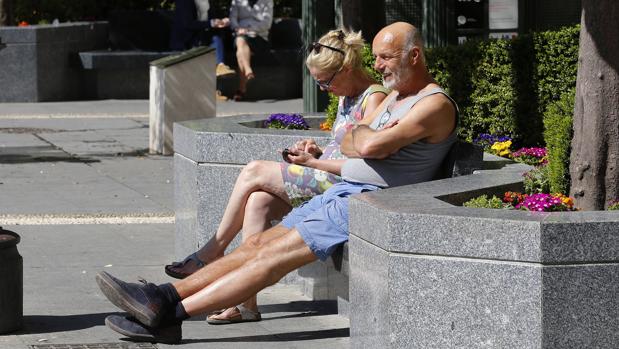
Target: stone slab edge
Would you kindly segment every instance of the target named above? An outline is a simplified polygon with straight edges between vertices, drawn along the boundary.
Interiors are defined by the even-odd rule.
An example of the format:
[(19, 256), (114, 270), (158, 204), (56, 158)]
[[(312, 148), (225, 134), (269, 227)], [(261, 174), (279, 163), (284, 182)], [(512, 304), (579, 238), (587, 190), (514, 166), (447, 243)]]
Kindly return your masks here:
[(472, 175), (446, 179), (357, 195), (350, 202), (350, 232), (355, 236), (387, 251), (392, 252), (541, 263), (547, 264), (602, 263), (619, 261), (619, 211), (565, 212), (544, 213), (510, 210), (475, 209), (456, 206), (439, 199), (464, 193), (511, 190), (521, 184), (521, 173), (527, 169), (518, 165), (508, 165), (504, 169), (482, 171)]
[[(313, 138), (320, 144), (326, 144), (330, 138), (327, 132), (316, 130), (290, 130), (259, 128), (246, 126), (242, 123), (256, 124), (268, 118), (269, 114), (251, 115), (242, 115), (219, 118), (201, 119), (175, 123), (173, 132), (174, 138), (175, 152), (199, 163), (224, 164), (239, 164), (244, 165), (252, 160), (257, 159), (277, 161), (281, 160), (281, 155), (278, 151), (293, 144), (298, 140), (306, 138)], [(306, 119), (317, 119), (323, 116), (305, 116)]]

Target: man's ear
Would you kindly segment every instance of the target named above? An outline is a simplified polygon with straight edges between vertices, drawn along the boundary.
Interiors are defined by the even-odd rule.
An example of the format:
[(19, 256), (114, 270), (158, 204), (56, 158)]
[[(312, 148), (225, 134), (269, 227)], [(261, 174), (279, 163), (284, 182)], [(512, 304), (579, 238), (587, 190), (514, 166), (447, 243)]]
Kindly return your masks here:
[(413, 46), (409, 52), (409, 59), (411, 64), (414, 64), (420, 60), (421, 56), (420, 50), (417, 46)]

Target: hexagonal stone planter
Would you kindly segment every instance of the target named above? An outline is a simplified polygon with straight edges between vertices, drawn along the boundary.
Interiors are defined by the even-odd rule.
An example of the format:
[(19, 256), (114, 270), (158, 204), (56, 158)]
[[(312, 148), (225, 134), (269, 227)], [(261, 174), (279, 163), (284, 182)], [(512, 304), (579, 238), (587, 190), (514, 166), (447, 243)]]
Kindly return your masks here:
[(351, 200), (350, 278), (351, 347), (415, 348), (616, 348), (619, 344), (619, 211), (539, 213), (457, 207), (464, 201), (484, 193), (498, 194), (508, 190), (518, 190), (521, 186), (521, 173), (527, 169), (520, 165), (510, 165), (503, 169), (365, 194)]

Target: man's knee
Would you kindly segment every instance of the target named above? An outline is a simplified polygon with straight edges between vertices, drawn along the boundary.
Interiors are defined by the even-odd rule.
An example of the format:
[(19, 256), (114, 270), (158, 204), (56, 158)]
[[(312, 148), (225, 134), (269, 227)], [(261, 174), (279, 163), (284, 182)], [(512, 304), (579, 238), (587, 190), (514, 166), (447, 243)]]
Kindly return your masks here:
[(247, 203), (245, 209), (254, 213), (259, 214), (265, 215), (268, 213), (270, 206), (273, 202), (274, 199), (272, 195), (266, 192), (262, 191), (256, 191), (252, 192), (248, 198)]

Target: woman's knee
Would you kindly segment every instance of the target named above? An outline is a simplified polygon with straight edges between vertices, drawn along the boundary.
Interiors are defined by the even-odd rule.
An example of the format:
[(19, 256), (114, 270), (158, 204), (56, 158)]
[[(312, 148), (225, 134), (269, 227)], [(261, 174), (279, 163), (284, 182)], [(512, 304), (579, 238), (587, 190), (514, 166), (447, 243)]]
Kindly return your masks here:
[(237, 52), (238, 52), (238, 48), (244, 48), (248, 47), (248, 44), (244, 37), (236, 37), (235, 40), (235, 44), (237, 48)]
[(256, 187), (260, 188), (269, 182), (271, 176), (269, 175), (272, 171), (274, 166), (280, 166), (277, 163), (268, 161), (258, 160), (254, 160), (247, 164), (243, 169), (240, 176), (244, 182), (252, 184)]

